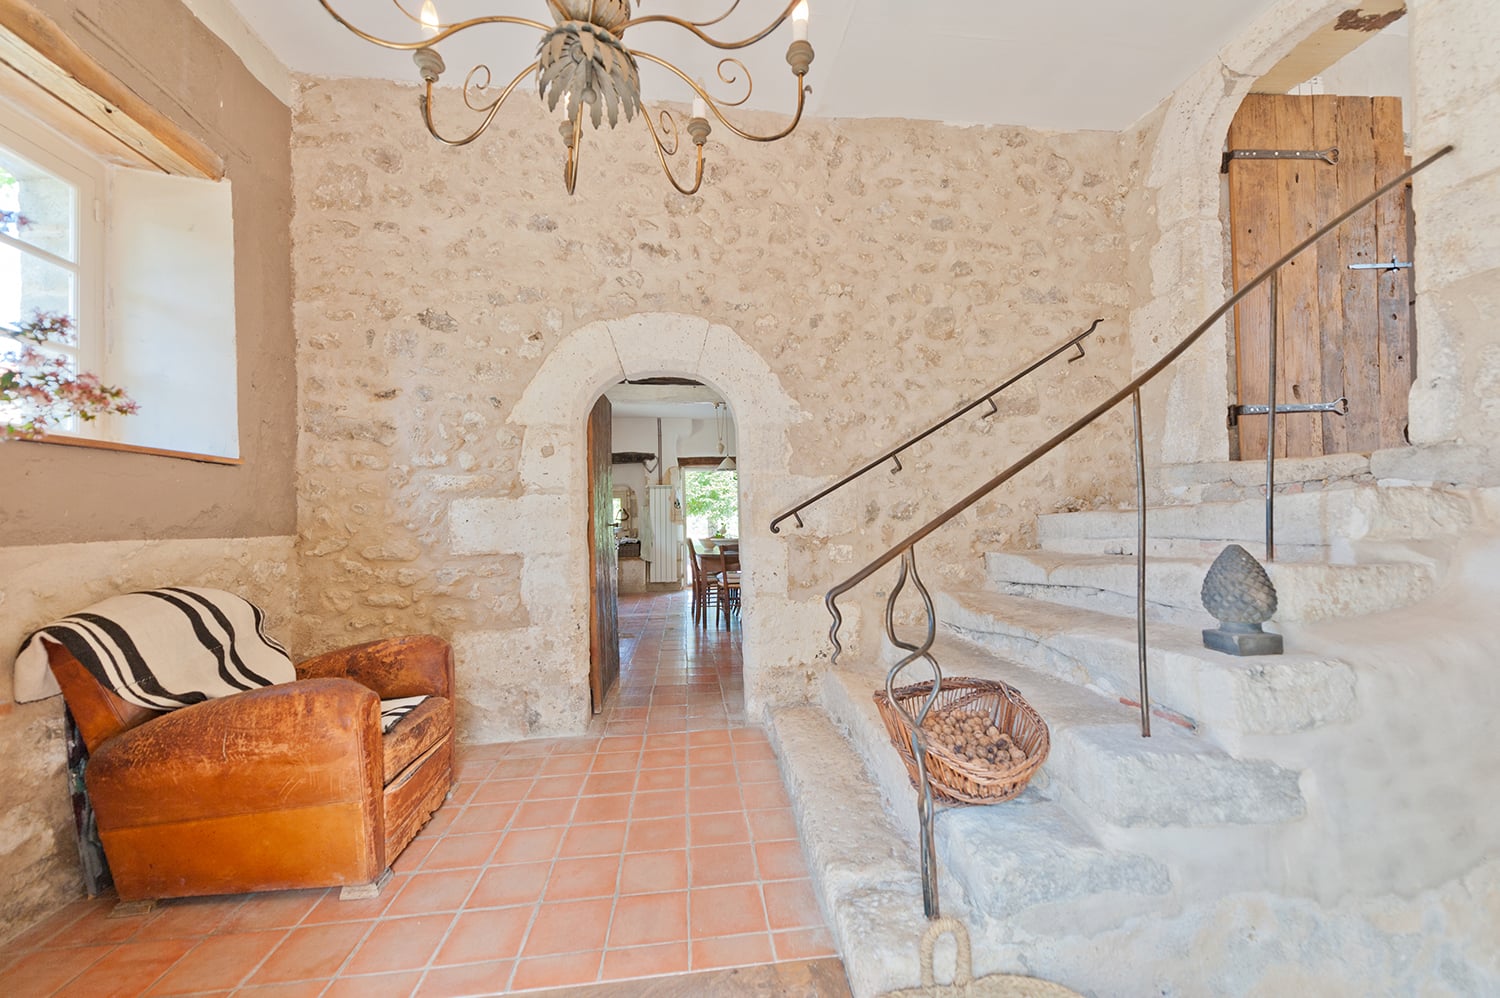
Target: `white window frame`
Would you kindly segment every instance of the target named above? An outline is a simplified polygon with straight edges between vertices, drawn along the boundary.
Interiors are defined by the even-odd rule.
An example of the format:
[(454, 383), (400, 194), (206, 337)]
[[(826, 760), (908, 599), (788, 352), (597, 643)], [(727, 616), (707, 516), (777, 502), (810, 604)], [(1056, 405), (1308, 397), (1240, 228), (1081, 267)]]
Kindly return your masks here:
[[(48, 348), (73, 357), (79, 371), (102, 371), (108, 351), (105, 318), (105, 278), (104, 267), (105, 239), (103, 196), (107, 183), (106, 166), (95, 156), (40, 123), (0, 105), (0, 147), (74, 187), (75, 195), (76, 262), (66, 260), (28, 243), (0, 234), (0, 241), (28, 255), (67, 270), (74, 274), (73, 315), (78, 341), (77, 346), (53, 345)], [(93, 421), (70, 419), (70, 425), (52, 428), (51, 434), (89, 438), (108, 438), (110, 415)]]

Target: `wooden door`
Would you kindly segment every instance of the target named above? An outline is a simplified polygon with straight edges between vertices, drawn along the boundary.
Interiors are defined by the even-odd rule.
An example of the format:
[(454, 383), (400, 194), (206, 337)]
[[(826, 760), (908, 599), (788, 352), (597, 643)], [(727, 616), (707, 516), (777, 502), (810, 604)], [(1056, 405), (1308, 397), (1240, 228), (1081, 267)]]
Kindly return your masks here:
[[(1397, 190), (1350, 220), (1282, 269), (1278, 304), (1278, 405), (1348, 400), (1348, 416), (1309, 413), (1278, 416), (1276, 453), (1281, 456), (1312, 456), (1400, 446), (1406, 442), (1407, 400), (1415, 369), (1410, 269), (1350, 269), (1348, 265), (1411, 260), (1408, 223), (1409, 190)], [(1231, 159), (1228, 166), (1234, 285), (1237, 289), (1314, 230), (1406, 168), (1400, 99), (1379, 97), (1248, 95), (1237, 114), (1228, 135), (1228, 150), (1338, 150), (1337, 165), (1306, 159)], [(1268, 397), (1269, 283), (1235, 307), (1235, 352), (1238, 404), (1265, 405)], [(1245, 415), (1238, 420), (1239, 458), (1253, 459), (1266, 453), (1266, 417)]]
[(617, 679), (620, 671), (618, 613), (618, 565), (612, 511), (613, 496), (611, 450), (612, 415), (610, 401), (602, 396), (591, 412), (588, 422), (588, 475), (590, 486), (589, 536), (590, 540), (590, 682), (592, 709), (596, 714), (602, 711), (606, 695)]

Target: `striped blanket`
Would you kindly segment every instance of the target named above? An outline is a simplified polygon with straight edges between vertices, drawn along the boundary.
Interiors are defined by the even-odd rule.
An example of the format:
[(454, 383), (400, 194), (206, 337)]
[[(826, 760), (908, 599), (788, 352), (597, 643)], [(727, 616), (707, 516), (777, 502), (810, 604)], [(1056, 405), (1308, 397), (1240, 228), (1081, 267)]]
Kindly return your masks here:
[[(128, 702), (162, 712), (210, 699), (297, 679), (287, 650), (264, 632), (264, 613), (249, 601), (226, 591), (189, 587), (169, 587), (114, 597), (40, 628), (26, 639), (17, 655), (15, 667), (15, 699), (20, 703), (61, 693), (48, 665), (45, 642), (61, 644), (104, 686)], [(387, 731), (424, 698), (382, 701), (382, 725)]]

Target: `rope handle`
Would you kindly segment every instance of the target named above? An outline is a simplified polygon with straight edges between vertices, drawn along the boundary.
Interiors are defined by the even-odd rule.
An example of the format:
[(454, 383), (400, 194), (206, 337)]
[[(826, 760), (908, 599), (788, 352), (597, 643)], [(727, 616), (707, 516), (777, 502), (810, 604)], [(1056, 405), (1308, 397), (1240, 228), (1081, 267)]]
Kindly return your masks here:
[(970, 939), (965, 925), (955, 918), (943, 917), (931, 921), (920, 943), (920, 965), (922, 985), (925, 989), (935, 987), (933, 964), (934, 947), (938, 939), (947, 934), (953, 934), (957, 948), (952, 986), (967, 987), (972, 981), (972, 960)]

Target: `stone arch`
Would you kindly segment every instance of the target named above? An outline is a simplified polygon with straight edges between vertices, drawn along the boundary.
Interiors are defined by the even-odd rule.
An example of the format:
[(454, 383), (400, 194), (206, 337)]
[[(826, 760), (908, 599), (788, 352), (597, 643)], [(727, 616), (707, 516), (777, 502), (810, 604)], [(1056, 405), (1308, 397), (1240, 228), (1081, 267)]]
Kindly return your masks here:
[[(767, 530), (789, 476), (789, 429), (804, 416), (761, 356), (731, 328), (695, 316), (673, 313), (645, 313), (590, 323), (572, 332), (548, 355), (508, 419), (521, 433), (521, 500), (547, 508), (559, 534), (523, 553), (523, 597), (535, 625), (541, 618), (556, 641), (548, 653), (582, 665), (578, 673), (585, 679), (589, 652), (587, 602), (576, 597), (590, 584), (583, 512), (588, 485), (584, 429), (591, 407), (609, 386), (623, 379), (673, 375), (691, 377), (706, 383), (724, 396), (736, 421), (742, 518), (741, 547), (746, 568), (744, 586), (747, 611), (742, 622), (747, 706), (753, 713), (768, 704), (806, 695), (793, 687), (805, 655), (785, 632), (789, 615), (805, 616), (805, 607), (789, 598), (786, 546)], [(581, 711), (587, 712), (587, 691), (581, 686)]]
[[(1146, 192), (1159, 236), (1150, 250), (1151, 287), (1131, 316), (1131, 336), (1137, 369), (1144, 367), (1202, 321), (1225, 298), (1220, 277), (1227, 270), (1219, 169), (1222, 147), (1232, 119), (1254, 83), (1305, 38), (1349, 6), (1344, 0), (1281, 0), (1180, 87), (1167, 102), (1151, 146)], [(1228, 440), (1222, 421), (1229, 381), (1227, 341), (1230, 325), (1226, 317), (1220, 335), (1207, 335), (1154, 387), (1148, 418), (1161, 462), (1178, 463), (1228, 460)]]

